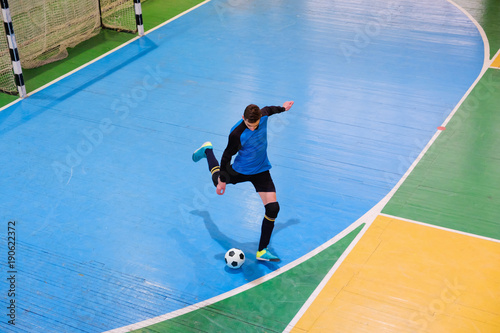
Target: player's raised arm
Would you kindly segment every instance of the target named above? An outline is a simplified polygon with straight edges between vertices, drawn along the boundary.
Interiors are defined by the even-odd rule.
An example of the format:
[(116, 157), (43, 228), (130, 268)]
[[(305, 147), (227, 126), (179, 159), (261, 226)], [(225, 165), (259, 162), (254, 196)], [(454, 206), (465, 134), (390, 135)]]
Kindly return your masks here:
[(289, 110), (294, 103), (293, 101), (285, 101), (282, 106), (266, 106), (261, 109), (262, 115), (265, 116), (269, 116), (287, 111)]
[(291, 108), (294, 103), (294, 101), (287, 101), (283, 103), (283, 107), (285, 108), (285, 111), (287, 111)]

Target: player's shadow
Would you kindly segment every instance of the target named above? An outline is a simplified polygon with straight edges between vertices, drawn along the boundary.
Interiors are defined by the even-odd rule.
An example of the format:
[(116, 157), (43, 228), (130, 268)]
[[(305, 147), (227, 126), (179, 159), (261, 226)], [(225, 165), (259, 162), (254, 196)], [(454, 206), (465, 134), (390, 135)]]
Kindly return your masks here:
[[(239, 248), (245, 253), (246, 257), (245, 263), (240, 269), (234, 270), (226, 267), (226, 272), (234, 274), (243, 273), (246, 279), (253, 280), (265, 275), (267, 273), (259, 266), (261, 265), (266, 266), (269, 270), (274, 271), (280, 267), (280, 263), (260, 261), (256, 260), (255, 255), (258, 245), (258, 240), (253, 242), (240, 242), (221, 232), (217, 225), (213, 221), (208, 211), (195, 210), (190, 212), (192, 214), (201, 217), (211, 237), (223, 248), (223, 252), (216, 254), (214, 258), (223, 262), (225, 253), (231, 248)], [(299, 223), (299, 219), (290, 219), (284, 223), (276, 223), (273, 233), (273, 236), (288, 227)]]

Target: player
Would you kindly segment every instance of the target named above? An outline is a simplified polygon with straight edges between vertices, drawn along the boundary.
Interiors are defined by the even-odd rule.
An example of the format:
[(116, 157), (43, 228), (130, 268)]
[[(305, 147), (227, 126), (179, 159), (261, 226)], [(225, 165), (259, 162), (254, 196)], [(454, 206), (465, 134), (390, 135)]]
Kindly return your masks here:
[[(257, 260), (277, 262), (281, 260), (269, 251), (268, 247), (276, 218), (280, 209), (276, 196), (276, 189), (270, 174), (271, 165), (267, 156), (267, 122), (269, 116), (289, 110), (295, 102), (287, 101), (281, 106), (268, 106), (261, 109), (256, 105), (251, 104), (246, 107), (241, 120), (233, 126), (230, 132), (227, 146), (222, 156), (220, 166), (213, 152), (213, 147), (210, 142), (206, 142), (192, 154), (192, 160), (196, 162), (207, 157), (208, 165), (217, 194), (224, 195), (227, 183), (234, 184), (250, 181), (261, 198), (265, 209), (265, 215), (262, 223), (260, 240), (256, 256)], [(233, 155), (236, 155), (233, 165), (231, 162)]]

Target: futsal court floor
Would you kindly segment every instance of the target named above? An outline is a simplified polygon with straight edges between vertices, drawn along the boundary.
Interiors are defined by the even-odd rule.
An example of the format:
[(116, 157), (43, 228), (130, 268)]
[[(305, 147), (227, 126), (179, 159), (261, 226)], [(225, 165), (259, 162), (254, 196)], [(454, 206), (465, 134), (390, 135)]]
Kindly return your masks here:
[[(495, 0), (354, 1), (298, 0), (207, 0), (109, 53), (2, 108), (0, 115), (1, 174), (0, 207), (2, 262), (0, 332), (391, 332), (500, 332), (500, 33), (500, 3)], [(250, 184), (228, 185), (225, 195), (216, 196), (205, 160), (194, 164), (190, 154), (205, 141), (212, 141), (217, 158), (221, 157), (230, 130), (248, 104), (279, 105), (290, 99), (296, 102), (290, 111), (270, 117), (268, 155), (281, 209), (269, 247), (283, 259), (280, 263), (260, 263), (254, 259), (264, 211), (260, 199)], [(225, 267), (224, 253), (233, 246), (242, 249), (248, 257), (240, 270)], [(15, 224), (15, 264), (8, 266), (8, 227)], [(9, 305), (15, 300), (15, 325), (9, 324)]]

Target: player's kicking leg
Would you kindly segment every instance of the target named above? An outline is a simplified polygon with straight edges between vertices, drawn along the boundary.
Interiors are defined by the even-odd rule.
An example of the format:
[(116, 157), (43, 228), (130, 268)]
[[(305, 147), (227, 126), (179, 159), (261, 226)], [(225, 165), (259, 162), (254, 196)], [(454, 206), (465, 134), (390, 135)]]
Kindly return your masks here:
[(207, 141), (199, 148), (193, 153), (192, 158), (194, 162), (197, 162), (204, 158), (207, 158), (208, 167), (212, 175), (212, 179), (215, 187), (216, 185), (217, 187), (220, 170), (219, 162), (217, 160), (213, 152), (213, 148), (212, 143)]

